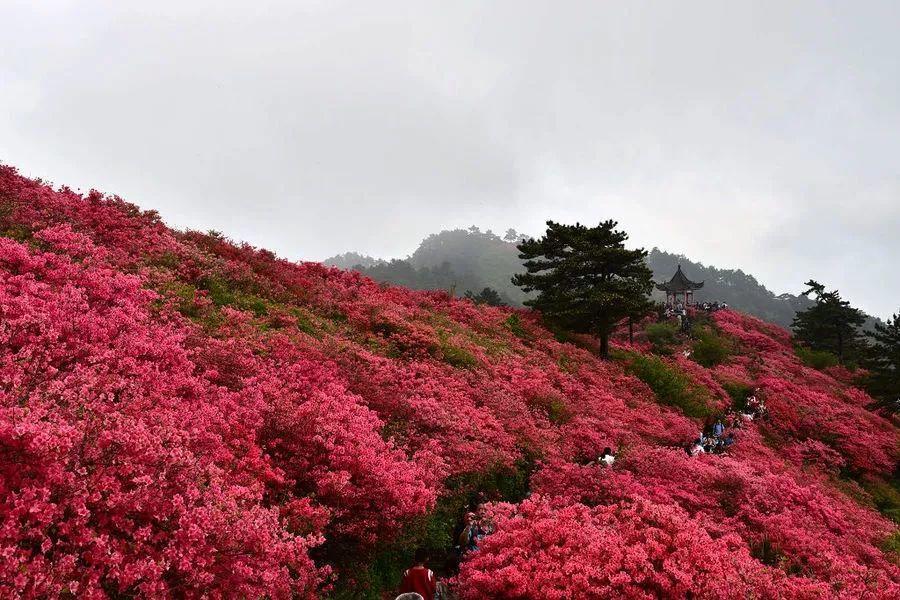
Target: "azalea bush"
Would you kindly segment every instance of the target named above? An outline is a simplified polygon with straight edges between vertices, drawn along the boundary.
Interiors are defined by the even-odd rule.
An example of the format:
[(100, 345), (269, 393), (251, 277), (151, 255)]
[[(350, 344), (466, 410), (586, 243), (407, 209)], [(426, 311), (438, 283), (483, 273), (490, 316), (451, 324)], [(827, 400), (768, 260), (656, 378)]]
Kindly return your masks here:
[[(675, 335), (665, 341), (671, 356), (652, 356), (649, 343), (616, 334), (620, 362), (599, 361), (589, 336), (556, 338), (533, 312), (473, 304), (441, 292), (413, 292), (315, 263), (293, 263), (214, 232), (176, 231), (120, 198), (53, 188), (0, 165), (0, 597), (379, 597), (392, 591), (417, 546), (449, 552), (463, 514), (477, 508), (495, 528), (463, 562), (454, 586), (466, 598), (684, 597), (897, 597), (896, 525), (878, 512), (896, 516), (897, 426), (867, 409), (872, 401), (843, 369), (811, 369), (797, 355), (787, 331), (733, 311), (716, 311), (711, 324), (729, 349), (710, 360), (684, 357), (690, 342)], [(769, 415), (743, 425), (727, 455), (689, 457), (682, 447), (696, 436), (707, 416), (719, 415), (754, 392), (765, 401)], [(597, 456), (608, 446), (618, 455), (614, 467), (598, 467)]]

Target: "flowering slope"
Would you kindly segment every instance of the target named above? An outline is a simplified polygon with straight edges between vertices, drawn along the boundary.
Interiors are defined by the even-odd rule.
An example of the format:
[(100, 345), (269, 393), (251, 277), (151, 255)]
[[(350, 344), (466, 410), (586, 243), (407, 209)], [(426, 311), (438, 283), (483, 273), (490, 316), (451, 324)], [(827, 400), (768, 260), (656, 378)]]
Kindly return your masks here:
[[(734, 312), (716, 313), (716, 327), (736, 345), (726, 363), (708, 369), (682, 357), (661, 359), (702, 391), (710, 407), (720, 410), (730, 402), (730, 386), (759, 387), (771, 417), (742, 431), (730, 455), (691, 457), (676, 447), (695, 437), (701, 422), (660, 401), (648, 385), (576, 345), (560, 343), (529, 313), (474, 305), (445, 295), (385, 287), (361, 276), (311, 263), (297, 264), (217, 235), (170, 231), (156, 215), (114, 198), (55, 189), (0, 165), (0, 596), (292, 597), (374, 593), (385, 547), (404, 556), (415, 545), (445, 546), (454, 520), (472, 497), (483, 501), (496, 529), (462, 564), (455, 586), (465, 598), (698, 597), (895, 597), (900, 591), (900, 570), (881, 546), (897, 529), (875, 511), (865, 485), (891, 478), (897, 459), (897, 428), (865, 408), (870, 400), (841, 372), (822, 373), (806, 368), (794, 357), (786, 331)], [(620, 450), (614, 469), (587, 465), (606, 445)]]

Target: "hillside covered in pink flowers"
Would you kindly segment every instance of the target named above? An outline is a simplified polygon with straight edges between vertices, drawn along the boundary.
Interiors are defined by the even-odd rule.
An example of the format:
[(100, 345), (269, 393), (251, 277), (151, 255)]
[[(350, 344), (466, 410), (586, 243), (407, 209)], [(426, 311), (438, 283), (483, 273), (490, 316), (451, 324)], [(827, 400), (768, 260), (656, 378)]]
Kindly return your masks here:
[[(482, 306), (444, 294), (383, 286), (360, 275), (311, 263), (298, 264), (212, 234), (172, 231), (155, 214), (96, 192), (84, 196), (25, 178), (0, 165), (0, 598), (112, 597), (376, 598), (393, 591), (417, 546), (437, 556), (454, 546), (455, 530), (466, 511), (476, 509), (492, 530), (451, 572), (434, 565), (463, 599), (689, 598), (900, 598), (900, 537), (896, 523), (898, 427), (867, 407), (871, 402), (842, 367), (819, 371), (802, 364), (786, 330), (726, 309), (708, 316), (707, 331), (727, 341), (728, 356), (705, 366), (684, 352), (697, 342), (680, 338), (668, 353), (655, 354), (641, 330), (632, 345), (619, 335), (612, 362), (598, 360), (588, 339), (561, 341), (528, 312)], [(725, 454), (690, 456), (684, 449), (711, 415), (721, 414), (753, 392), (764, 399), (768, 414), (736, 430), (736, 442)], [(595, 461), (606, 446), (617, 450), (613, 467)]]

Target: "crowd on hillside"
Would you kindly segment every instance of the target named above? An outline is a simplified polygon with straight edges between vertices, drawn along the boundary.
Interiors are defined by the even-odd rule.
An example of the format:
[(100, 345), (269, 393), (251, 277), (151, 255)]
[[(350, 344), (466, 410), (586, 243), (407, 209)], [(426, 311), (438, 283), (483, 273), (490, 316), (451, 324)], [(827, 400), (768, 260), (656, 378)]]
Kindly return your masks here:
[[(681, 330), (685, 332), (689, 331), (692, 323), (691, 313), (683, 302), (679, 301), (673, 304), (666, 304), (663, 308), (660, 317), (667, 320), (672, 319), (677, 319)], [(704, 302), (697, 304), (691, 305), (691, 308), (708, 313), (711, 313), (728, 308), (728, 304), (723, 302), (713, 301), (715, 302)]]
[(728, 304), (723, 302), (713, 301), (715, 302), (703, 302), (698, 304), (697, 308), (706, 312), (715, 312), (719, 310), (723, 310), (728, 308)]
[(722, 454), (728, 451), (736, 442), (735, 432), (743, 427), (746, 423), (762, 417), (766, 414), (766, 405), (755, 393), (746, 399), (744, 407), (738, 410), (731, 409), (723, 416), (709, 418), (695, 440), (686, 446), (685, 450), (691, 456), (696, 456), (700, 454)]

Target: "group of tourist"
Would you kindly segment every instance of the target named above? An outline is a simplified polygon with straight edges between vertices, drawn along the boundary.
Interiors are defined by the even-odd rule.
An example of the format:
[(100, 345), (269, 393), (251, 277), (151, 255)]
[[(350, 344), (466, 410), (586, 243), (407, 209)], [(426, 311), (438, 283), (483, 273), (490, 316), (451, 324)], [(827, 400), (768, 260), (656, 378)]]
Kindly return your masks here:
[(716, 419), (712, 425), (704, 428), (699, 435), (686, 449), (687, 453), (691, 456), (696, 456), (700, 454), (721, 454), (726, 452), (735, 442), (735, 434), (733, 430), (725, 434), (725, 426), (720, 419)]
[(715, 302), (703, 302), (698, 304), (697, 308), (706, 312), (714, 312), (728, 308), (728, 304), (723, 302), (713, 301)]
[[(688, 306), (680, 301), (676, 301), (678, 302), (667, 304), (663, 307), (662, 316), (666, 319), (678, 318), (681, 321), (689, 317)], [(689, 305), (692, 307), (705, 312), (710, 313), (729, 308), (728, 304), (723, 302), (716, 301), (710, 302), (705, 302)]]
[(663, 310), (663, 315), (666, 319), (670, 319), (676, 317), (680, 319), (687, 316), (687, 309), (684, 303), (679, 301), (673, 304), (666, 304)]
[(465, 517), (463, 528), (457, 539), (457, 544), (455, 548), (459, 557), (470, 551), (476, 551), (480, 542), (488, 535), (493, 532), (493, 527), (487, 520), (478, 518), (477, 513), (469, 512)]
[(666, 320), (675, 318), (678, 322), (679, 328), (683, 333), (687, 333), (690, 329), (691, 321), (687, 307), (685, 304), (679, 301), (674, 304), (668, 304), (663, 307), (662, 313), (660, 316)]
[(746, 420), (751, 420), (766, 415), (767, 409), (763, 400), (757, 397), (756, 393), (755, 393), (746, 399), (744, 408), (739, 413), (742, 418)]
[(735, 431), (743, 427), (745, 423), (766, 415), (766, 405), (755, 393), (746, 399), (743, 408), (736, 410), (729, 410), (724, 417), (710, 417), (706, 422), (698, 437), (685, 448), (686, 452), (691, 456), (696, 456), (700, 454), (721, 454), (727, 452), (734, 444), (736, 440)]
[[(414, 566), (404, 572), (400, 588), (401, 593), (395, 600), (450, 600), (454, 597), (447, 585), (436, 577), (433, 571), (426, 566), (427, 554), (423, 549), (416, 552)], [(457, 542), (455, 549), (455, 562), (459, 561), (466, 552), (477, 551), (480, 543), (486, 536), (493, 532), (493, 524), (488, 520), (480, 517), (474, 512), (468, 512), (464, 518), (462, 527), (456, 538)], [(455, 564), (450, 570), (455, 570)]]

